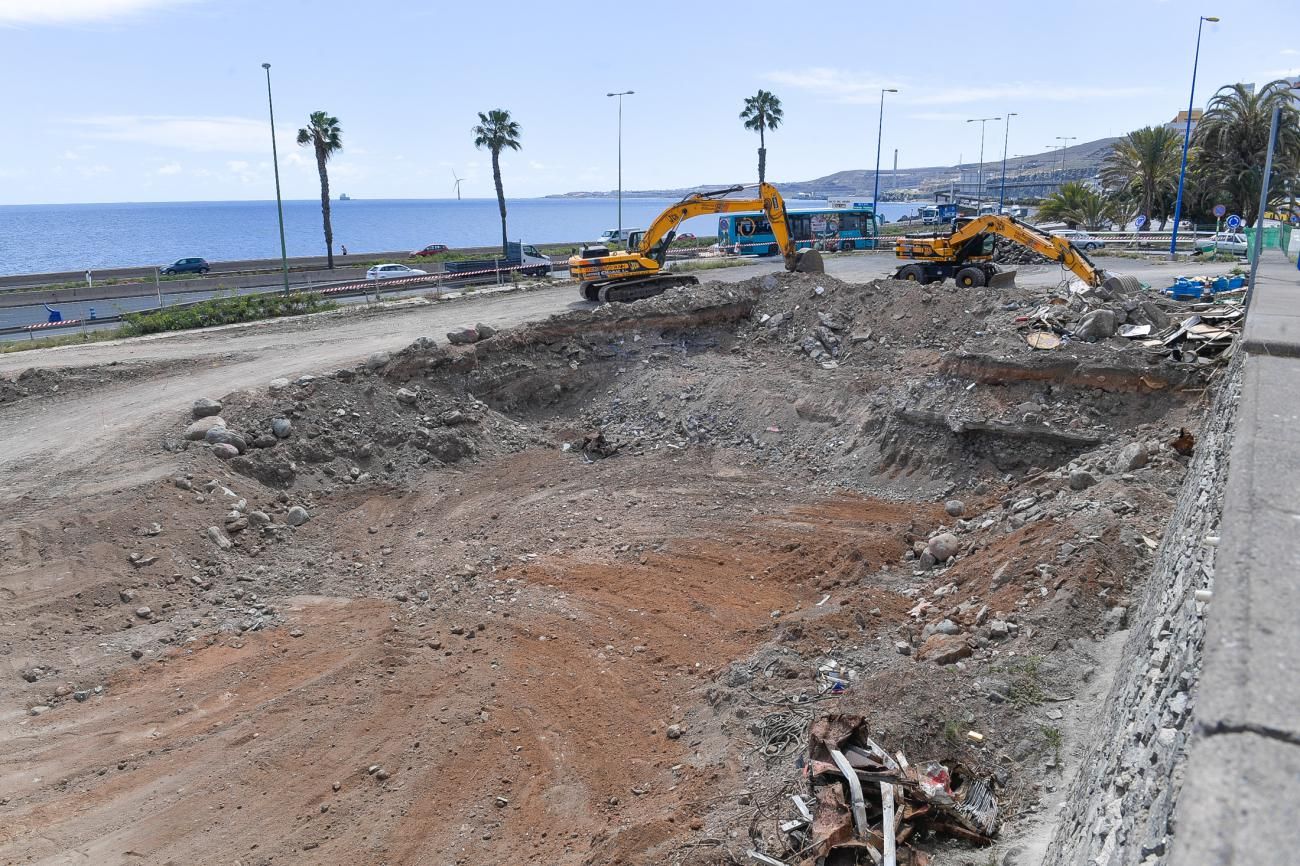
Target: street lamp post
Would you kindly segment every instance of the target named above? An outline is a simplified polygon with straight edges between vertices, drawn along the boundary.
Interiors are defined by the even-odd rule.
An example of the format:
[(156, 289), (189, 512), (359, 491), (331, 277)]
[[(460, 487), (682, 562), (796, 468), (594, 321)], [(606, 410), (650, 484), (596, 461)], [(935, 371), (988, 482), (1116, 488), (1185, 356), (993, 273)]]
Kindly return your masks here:
[(1061, 150), (1061, 180), (1063, 185), (1065, 181), (1065, 165), (1066, 161), (1065, 152), (1069, 145), (1069, 141), (1077, 140), (1077, 136), (1057, 136), (1056, 139), (1062, 141)]
[(263, 63), (262, 66), (266, 72), (268, 96), (268, 104), (272, 138), (273, 164), (275, 180), (277, 208), (282, 259), (283, 289), (285, 294), (289, 294), (289, 282), (282, 202), (280, 182), (278, 171), (278, 156), (275, 138), (275, 129), (270, 75), (271, 63)]
[(627, 91), (607, 93), (607, 97), (618, 97), (618, 240), (622, 243), (622, 207), (621, 144), (622, 106), (623, 96), (635, 94), (631, 89)]
[(1004, 135), (1004, 153), (1002, 163), (1002, 169), (1000, 189), (999, 208), (999, 215), (1003, 211), (1005, 203), (1006, 173), (1007, 157), (1009, 138), (1009, 133), (1010, 117), (1018, 115), (1014, 112), (1009, 112), (1006, 116), (1006, 127)]
[(994, 117), (967, 119), (966, 123), (977, 122), (981, 124), (981, 131), (979, 165), (977, 177), (977, 201), (976, 216), (978, 216), (982, 207), (983, 181), (984, 132), (986, 122), (993, 120), (999, 120), (1003, 118), (999, 117)]
[[(1191, 88), (1185, 126), (1185, 138), (1183, 147), (1170, 250), (1170, 260), (1176, 258), (1176, 249), (1183, 196), (1185, 175), (1187, 164), (1197, 71), (1199, 60), (1199, 50), (1203, 25), (1207, 21), (1214, 23), (1219, 21), (1219, 17), (1209, 16), (1199, 16)], [(1151, 215), (1147, 214), (1147, 219), (1151, 220)]]
[(878, 233), (878, 221), (877, 212), (878, 202), (880, 161), (883, 132), (883, 106), (886, 93), (898, 93), (897, 89), (881, 89), (878, 131), (878, 136), (872, 205), (873, 235)]

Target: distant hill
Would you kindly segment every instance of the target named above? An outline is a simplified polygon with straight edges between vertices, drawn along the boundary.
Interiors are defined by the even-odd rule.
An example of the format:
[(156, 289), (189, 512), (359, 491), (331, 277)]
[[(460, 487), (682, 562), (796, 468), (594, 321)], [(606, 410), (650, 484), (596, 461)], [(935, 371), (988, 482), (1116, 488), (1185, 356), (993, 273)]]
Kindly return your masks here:
[[(887, 168), (881, 168), (881, 198), (891, 198), (903, 191), (913, 191), (924, 196), (959, 182), (975, 183), (978, 175), (978, 163), (899, 169), (896, 174)], [(785, 197), (817, 198), (871, 195), (874, 171), (870, 169), (850, 169), (806, 181), (773, 181)], [(1082, 179), (1096, 176), (1103, 160), (1118, 139), (1111, 137), (1074, 145), (1064, 150), (1065, 176), (1070, 179)], [(1008, 184), (1016, 180), (1031, 185), (1036, 179), (1061, 178), (1062, 150), (1015, 157), (1007, 159)], [(650, 190), (624, 190), (623, 197), (681, 197), (690, 193), (719, 189), (745, 181), (734, 181), (683, 188)], [(549, 196), (553, 198), (590, 198), (615, 196), (617, 191), (579, 191)], [(1000, 176), (1002, 162), (998, 159), (984, 162), (985, 177)]]

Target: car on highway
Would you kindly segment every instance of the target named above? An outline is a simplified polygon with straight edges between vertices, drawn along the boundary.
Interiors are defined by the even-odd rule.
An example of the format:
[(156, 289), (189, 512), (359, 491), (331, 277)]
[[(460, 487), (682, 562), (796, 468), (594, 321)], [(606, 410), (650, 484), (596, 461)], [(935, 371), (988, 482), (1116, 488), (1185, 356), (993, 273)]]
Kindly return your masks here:
[(205, 259), (196, 257), (178, 259), (175, 263), (159, 267), (159, 272), (163, 275), (170, 275), (188, 273), (206, 274), (210, 269), (209, 263)]
[(413, 257), (427, 257), (434, 256), (450, 252), (449, 247), (444, 244), (430, 244), (409, 254)]
[(1244, 234), (1235, 232), (1220, 232), (1205, 241), (1198, 243), (1198, 248), (1206, 251), (1221, 252), (1239, 255), (1246, 255), (1248, 251), (1248, 240)]
[(1083, 231), (1073, 230), (1059, 230), (1051, 233), (1057, 236), (1069, 240), (1074, 246), (1087, 252), (1090, 252), (1096, 249), (1104, 248), (1106, 244), (1103, 240), (1094, 237)]
[(405, 265), (393, 263), (372, 266), (366, 273), (366, 280), (378, 280), (424, 276), (428, 273), (423, 270), (411, 268)]

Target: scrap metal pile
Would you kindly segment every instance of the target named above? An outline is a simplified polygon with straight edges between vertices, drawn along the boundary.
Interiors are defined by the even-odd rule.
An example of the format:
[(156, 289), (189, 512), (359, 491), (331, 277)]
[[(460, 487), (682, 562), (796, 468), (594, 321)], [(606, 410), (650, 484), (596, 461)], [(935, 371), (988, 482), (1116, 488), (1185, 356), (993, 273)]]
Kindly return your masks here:
[[(931, 857), (909, 844), (932, 834), (943, 834), (981, 845), (991, 844), (999, 829), (998, 806), (991, 779), (980, 779), (960, 765), (949, 767), (934, 761), (914, 766), (901, 752), (891, 755), (870, 738), (864, 717), (833, 713), (812, 722), (805, 772), (814, 804), (810, 810), (800, 797), (793, 798), (801, 816), (781, 824), (793, 852), (792, 861), (803, 866), (850, 866), (869, 863), (878, 866), (927, 866)], [(770, 864), (784, 862), (751, 851), (754, 860)]]

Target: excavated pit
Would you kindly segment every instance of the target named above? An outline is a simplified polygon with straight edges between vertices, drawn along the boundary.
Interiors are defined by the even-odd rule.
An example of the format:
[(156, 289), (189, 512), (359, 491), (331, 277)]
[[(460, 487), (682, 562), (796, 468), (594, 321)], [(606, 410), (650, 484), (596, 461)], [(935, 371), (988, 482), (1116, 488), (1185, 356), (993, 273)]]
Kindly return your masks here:
[[(1195, 431), (1213, 371), (1159, 362), (1116, 341), (1034, 353), (1014, 331), (1015, 310), (1033, 300), (1017, 290), (947, 290), (889, 281), (854, 287), (823, 275), (791, 275), (680, 290), (647, 301), (569, 313), (455, 348), (427, 339), (354, 368), (222, 397), (224, 422), (246, 447), (228, 463), (177, 431), (164, 442), (175, 478), (83, 505), (98, 514), (93, 526), (48, 516), (7, 541), (6, 577), (46, 589), (4, 602), (17, 627), (8, 644), (15, 671), (0, 698), (40, 710), (20, 751), (7, 753), (0, 853), (22, 863), (76, 849), (95, 862), (271, 863), (302, 856), (319, 863), (706, 864), (744, 862), (750, 849), (798, 863), (781, 823), (791, 818), (808, 723), (821, 711), (862, 713), (883, 745), (919, 760), (957, 761), (996, 782), (1004, 826), (998, 856), (1040, 829), (1071, 769), (1070, 748), (1109, 679), (1108, 661), (1133, 587), (1143, 579), (1188, 459), (1171, 445), (1182, 427)], [(989, 853), (943, 838), (918, 839), (937, 865), (983, 861)], [(833, 659), (850, 682), (842, 695), (823, 696), (818, 667)], [(99, 651), (57, 634), (72, 623)], [(76, 595), (59, 591), (55, 575), (75, 575)], [(933, 555), (945, 533), (955, 555), (941, 562)]]

